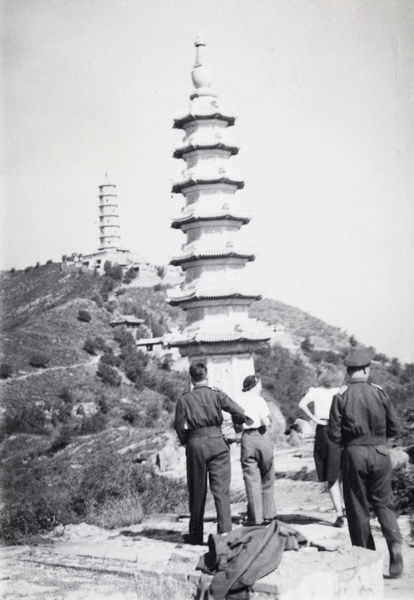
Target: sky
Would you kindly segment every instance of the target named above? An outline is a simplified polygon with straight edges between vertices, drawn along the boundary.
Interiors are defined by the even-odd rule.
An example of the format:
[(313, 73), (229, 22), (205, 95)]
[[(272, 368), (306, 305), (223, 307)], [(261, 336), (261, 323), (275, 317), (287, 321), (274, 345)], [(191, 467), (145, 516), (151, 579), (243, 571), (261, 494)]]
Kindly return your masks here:
[(27, 0), (1, 0), (1, 180), (2, 204), (1, 269), (21, 268), (74, 252), (90, 253), (98, 248), (98, 186), (105, 182), (105, 172), (118, 189), (122, 244), (155, 264), (166, 264), (185, 241), (184, 233), (170, 229), (170, 219), (181, 207), (180, 195), (171, 194), (171, 183), (184, 168), (183, 161), (171, 158), (173, 149), (181, 140), (182, 132), (172, 129), (173, 118), (188, 107), (197, 33), (203, 32), (207, 44), (206, 53), (214, 74), (214, 87), (221, 101), (231, 104), (238, 116), (233, 134), (242, 144), (239, 156), (231, 159), (247, 184), (239, 197), (253, 209), (256, 216), (241, 234), (257, 249), (257, 259), (246, 271), (266, 296), (288, 303), (347, 331), (360, 341), (404, 362), (414, 362), (414, 68), (414, 2), (408, 0)]

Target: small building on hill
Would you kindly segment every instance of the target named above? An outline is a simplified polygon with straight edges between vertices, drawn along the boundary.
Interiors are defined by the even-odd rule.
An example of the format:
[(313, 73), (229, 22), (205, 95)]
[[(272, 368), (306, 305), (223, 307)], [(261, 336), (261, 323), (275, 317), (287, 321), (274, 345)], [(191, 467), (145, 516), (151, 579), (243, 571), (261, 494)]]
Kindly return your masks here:
[(145, 323), (145, 319), (138, 318), (133, 315), (122, 315), (110, 321), (110, 326), (116, 329), (124, 328), (127, 330), (132, 332), (136, 338), (136, 333), (140, 326)]

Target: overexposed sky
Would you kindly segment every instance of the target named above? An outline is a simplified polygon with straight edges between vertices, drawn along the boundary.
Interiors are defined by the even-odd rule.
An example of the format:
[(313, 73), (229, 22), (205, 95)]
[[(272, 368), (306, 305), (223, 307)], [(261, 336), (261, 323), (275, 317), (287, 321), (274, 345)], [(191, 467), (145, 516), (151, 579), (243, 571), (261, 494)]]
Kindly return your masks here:
[(171, 181), (185, 165), (171, 155), (182, 134), (172, 129), (173, 117), (187, 107), (192, 87), (190, 76), (195, 56), (193, 43), (197, 33), (203, 31), (219, 99), (231, 103), (239, 115), (233, 134), (242, 141), (240, 156), (232, 160), (247, 182), (244, 190), (236, 193), (252, 206), (257, 216), (242, 234), (258, 247), (258, 259), (248, 269), (265, 295), (298, 307), (354, 334), (359, 340), (403, 361), (414, 361), (414, 67), (414, 2), (405, 0), (1, 0), (2, 156), (2, 185), (6, 200), (1, 268), (20, 268), (76, 251), (85, 253), (98, 249), (98, 186), (104, 182), (105, 171), (118, 190), (122, 243), (156, 264), (165, 264), (185, 240), (183, 233), (170, 230), (170, 216), (181, 207), (179, 196), (171, 195)]

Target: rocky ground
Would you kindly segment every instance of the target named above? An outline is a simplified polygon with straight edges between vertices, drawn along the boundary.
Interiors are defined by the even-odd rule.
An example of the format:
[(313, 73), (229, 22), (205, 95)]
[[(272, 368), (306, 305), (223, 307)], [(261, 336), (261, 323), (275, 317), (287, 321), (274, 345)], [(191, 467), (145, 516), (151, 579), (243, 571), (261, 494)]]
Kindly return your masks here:
[[(102, 598), (113, 600), (183, 600), (192, 598), (194, 587), (184, 581), (147, 577), (148, 573), (156, 576), (158, 566), (167, 562), (185, 569), (186, 555), (190, 548), (181, 544), (181, 538), (187, 527), (186, 517), (178, 521), (174, 515), (151, 518), (141, 525), (110, 532), (83, 525), (61, 528), (37, 547), (15, 547), (3, 549), (2, 561), (1, 591), (5, 599), (50, 600), (96, 600)], [(350, 547), (347, 531), (334, 529), (329, 525), (335, 520), (330, 501), (324, 485), (310, 481), (295, 481), (279, 477), (276, 481), (275, 494), (279, 514), (299, 529), (304, 526), (312, 536), (323, 536), (334, 552), (318, 553), (314, 557), (334, 556), (336, 548)], [(414, 545), (410, 537), (408, 518), (399, 518), (404, 537), (405, 576), (399, 579), (388, 579), (388, 554), (377, 523), (372, 523), (378, 550), (383, 554), (384, 600), (411, 600), (414, 596)], [(276, 454), (276, 467), (279, 472), (296, 472), (304, 466), (313, 467), (309, 452), (286, 450)], [(241, 474), (235, 460), (233, 472), (235, 495), (242, 486)], [(233, 506), (233, 513), (237, 514), (245, 508), (243, 503)], [(214, 522), (207, 521), (206, 533), (215, 529)], [(211, 503), (205, 516), (213, 515)], [(264, 597), (255, 592), (253, 599)], [(300, 564), (296, 575), (300, 578)], [(205, 550), (200, 546), (198, 554)], [(194, 557), (189, 553), (189, 561)]]

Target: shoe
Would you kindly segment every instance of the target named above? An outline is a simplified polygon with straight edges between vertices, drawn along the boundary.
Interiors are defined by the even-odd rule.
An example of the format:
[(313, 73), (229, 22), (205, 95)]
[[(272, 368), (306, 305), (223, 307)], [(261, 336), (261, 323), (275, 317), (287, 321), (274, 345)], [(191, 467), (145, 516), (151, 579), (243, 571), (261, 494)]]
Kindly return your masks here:
[(402, 547), (400, 543), (396, 542), (390, 545), (389, 549), (390, 555), (390, 560), (389, 573), (390, 577), (395, 578), (401, 577), (403, 573), (403, 568)]
[(345, 525), (345, 521), (343, 516), (338, 516), (336, 520), (333, 525), (333, 527), (339, 528), (343, 528)]

